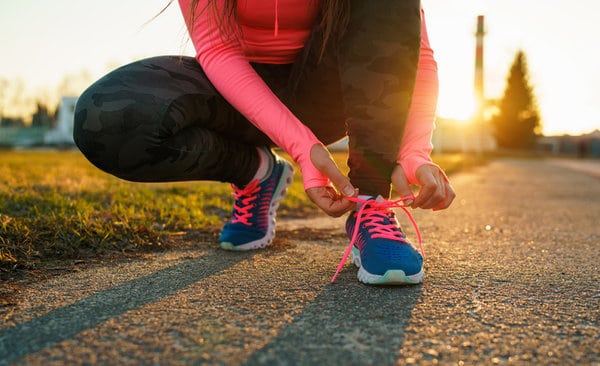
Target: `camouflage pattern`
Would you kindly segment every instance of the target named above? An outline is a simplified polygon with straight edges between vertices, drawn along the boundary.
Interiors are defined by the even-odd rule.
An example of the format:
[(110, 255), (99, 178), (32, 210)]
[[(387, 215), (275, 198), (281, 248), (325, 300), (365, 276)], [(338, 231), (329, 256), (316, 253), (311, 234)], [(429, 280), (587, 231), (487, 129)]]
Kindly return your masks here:
[(395, 166), (411, 102), (419, 56), (421, 24), (419, 0), (379, 0), (373, 1), (353, 0), (351, 4), (351, 19), (348, 31), (340, 47), (339, 54), (340, 73), (344, 98), (350, 151), (348, 161), (351, 182), (364, 194), (381, 194), (385, 197), (389, 196), (391, 172)]
[[(89, 87), (78, 100), (75, 115), (74, 138), (77, 145), (87, 158), (100, 169), (126, 180), (148, 182), (195, 180), (219, 180), (243, 185), (251, 178), (259, 165), (255, 146), (269, 144), (268, 138), (254, 127), (221, 97), (211, 84), (195, 59), (190, 57), (162, 56), (138, 61), (124, 66), (110, 73)], [(276, 81), (287, 72), (273, 66), (271, 75)]]
[[(123, 179), (146, 182), (194, 180), (214, 180), (230, 182), (240, 185), (247, 183), (257, 169), (258, 157), (254, 147), (272, 145), (271, 141), (222, 98), (212, 85), (195, 59), (189, 57), (161, 56), (135, 62), (115, 70), (93, 84), (79, 98), (76, 109), (74, 136), (77, 145), (87, 158), (100, 169)], [(420, 31), (419, 0), (353, 0), (351, 25), (339, 47), (331, 47), (321, 63), (308, 68), (294, 89), (289, 88), (293, 65), (252, 64), (256, 71), (298, 118), (311, 128), (320, 140), (328, 144), (350, 135), (350, 151), (349, 161), (351, 181), (365, 194), (389, 194), (391, 170), (395, 163), (409, 107), (418, 58)]]

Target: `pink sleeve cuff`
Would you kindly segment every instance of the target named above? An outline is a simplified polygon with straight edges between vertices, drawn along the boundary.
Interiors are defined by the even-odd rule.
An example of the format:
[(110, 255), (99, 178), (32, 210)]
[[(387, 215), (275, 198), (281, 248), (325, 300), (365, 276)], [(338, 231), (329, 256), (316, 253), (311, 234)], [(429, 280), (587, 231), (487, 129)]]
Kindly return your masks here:
[[(323, 174), (316, 168), (310, 159), (310, 150), (316, 144), (312, 144), (308, 152), (298, 157), (297, 162), (300, 167), (303, 180), (304, 188), (306, 190), (311, 188), (329, 186), (331, 185), (331, 181)], [(318, 142), (319, 145), (323, 143)]]
[(428, 157), (418, 156), (411, 156), (398, 161), (402, 168), (404, 172), (408, 182), (415, 185), (420, 185), (420, 184), (416, 176), (416, 172), (421, 166), (428, 165), (433, 166), (438, 168), (446, 181), (450, 181), (449, 180), (443, 169), (442, 169)]
[(428, 165), (437, 166), (430, 158), (422, 156), (410, 156), (402, 159), (398, 161), (402, 168), (408, 181), (410, 184), (419, 185), (419, 183), (416, 177), (416, 172), (418, 168), (424, 165)]

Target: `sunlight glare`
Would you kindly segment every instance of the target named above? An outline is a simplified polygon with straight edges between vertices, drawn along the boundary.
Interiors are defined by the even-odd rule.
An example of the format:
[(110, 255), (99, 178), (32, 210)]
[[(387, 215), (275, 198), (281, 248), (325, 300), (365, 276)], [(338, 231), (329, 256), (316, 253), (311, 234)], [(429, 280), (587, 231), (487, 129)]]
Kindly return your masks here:
[(440, 94), (438, 105), (438, 114), (445, 118), (455, 119), (457, 121), (467, 123), (474, 115), (476, 108), (476, 103), (474, 95), (465, 96), (458, 93), (451, 94)]

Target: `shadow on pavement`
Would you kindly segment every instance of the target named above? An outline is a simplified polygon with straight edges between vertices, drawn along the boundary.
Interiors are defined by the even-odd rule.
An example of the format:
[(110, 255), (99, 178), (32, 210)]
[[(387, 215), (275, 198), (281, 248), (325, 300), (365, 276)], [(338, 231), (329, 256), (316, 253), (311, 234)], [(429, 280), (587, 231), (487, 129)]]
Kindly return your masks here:
[(201, 258), (186, 261), (180, 264), (157, 271), (153, 273), (121, 284), (67, 306), (52, 311), (44, 315), (0, 332), (0, 365), (8, 364), (51, 345), (73, 337), (81, 331), (92, 328), (108, 319), (116, 317), (128, 311), (162, 299), (194, 283), (211, 276), (253, 256), (255, 253), (223, 253), (223, 251), (216, 251)]
[(393, 365), (399, 356), (399, 351), (404, 340), (404, 331), (411, 317), (413, 309), (420, 299), (422, 292), (421, 286), (379, 287), (362, 285), (355, 278), (356, 270), (353, 268), (344, 270), (337, 279), (336, 283), (328, 285), (298, 316), (264, 347), (249, 357), (245, 365), (322, 365), (331, 364), (352, 365), (356, 364)]

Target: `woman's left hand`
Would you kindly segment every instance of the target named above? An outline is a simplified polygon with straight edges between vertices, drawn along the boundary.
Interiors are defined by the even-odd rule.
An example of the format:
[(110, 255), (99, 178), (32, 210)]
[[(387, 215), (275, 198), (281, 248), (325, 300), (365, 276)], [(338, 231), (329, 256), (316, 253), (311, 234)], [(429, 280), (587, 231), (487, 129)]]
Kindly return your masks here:
[[(441, 169), (434, 165), (424, 164), (419, 167), (416, 172), (416, 177), (419, 183), (420, 189), (413, 202), (405, 202), (407, 206), (414, 208), (440, 210), (448, 208), (454, 199), (456, 195), (450, 183)], [(402, 197), (411, 196), (412, 192), (401, 165), (397, 165), (392, 172), (392, 182)]]

